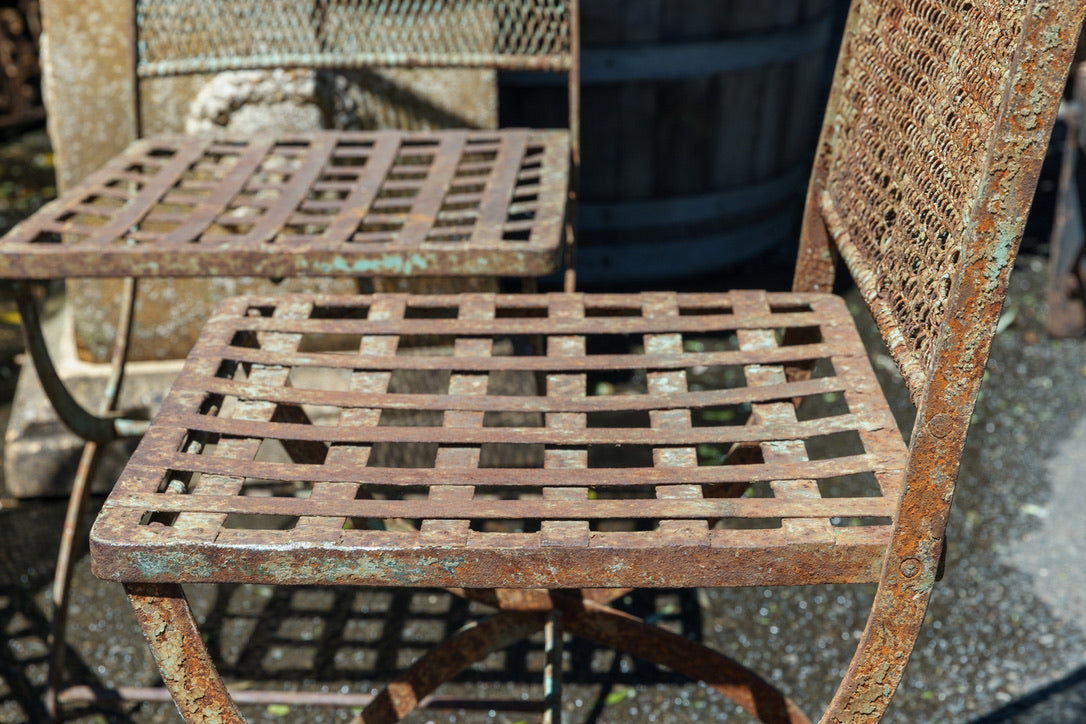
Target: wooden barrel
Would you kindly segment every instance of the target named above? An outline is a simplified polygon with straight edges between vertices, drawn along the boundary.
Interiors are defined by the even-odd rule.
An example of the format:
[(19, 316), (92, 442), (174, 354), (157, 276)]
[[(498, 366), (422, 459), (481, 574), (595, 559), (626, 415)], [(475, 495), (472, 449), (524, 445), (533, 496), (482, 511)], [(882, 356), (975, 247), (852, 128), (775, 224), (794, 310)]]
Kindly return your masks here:
[[(825, 0), (582, 0), (583, 48), (582, 134), (583, 156), (580, 212), (579, 279), (591, 286), (708, 274), (794, 240), (801, 212), (801, 201), (819, 128), (834, 39), (835, 1)], [(503, 123), (565, 125), (563, 91), (541, 76), (502, 76), (500, 105)]]

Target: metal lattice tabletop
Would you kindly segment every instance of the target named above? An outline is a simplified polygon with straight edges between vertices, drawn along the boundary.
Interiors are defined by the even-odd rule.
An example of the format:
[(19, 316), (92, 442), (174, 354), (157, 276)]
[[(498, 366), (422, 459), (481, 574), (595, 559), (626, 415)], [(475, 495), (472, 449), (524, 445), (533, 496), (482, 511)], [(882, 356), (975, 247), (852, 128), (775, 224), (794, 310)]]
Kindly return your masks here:
[[(302, 295), (228, 300), (211, 319), (159, 414), (112, 493), (91, 533), (96, 574), (119, 581), (320, 583), (539, 588), (765, 584), (876, 580), (895, 511), (906, 450), (843, 301), (830, 295), (735, 292), (726, 294), (369, 296), (333, 297)], [(813, 373), (788, 382), (785, 368), (810, 364)]]
[(569, 178), (569, 135), (563, 131), (506, 130), (417, 132), (328, 132), (284, 138), (214, 139), (185, 136), (158, 137), (137, 141), (98, 172), (16, 227), (0, 243), (0, 277), (25, 279), (137, 276), (330, 276), (475, 274), (488, 275), (536, 275), (554, 271), (562, 244)]

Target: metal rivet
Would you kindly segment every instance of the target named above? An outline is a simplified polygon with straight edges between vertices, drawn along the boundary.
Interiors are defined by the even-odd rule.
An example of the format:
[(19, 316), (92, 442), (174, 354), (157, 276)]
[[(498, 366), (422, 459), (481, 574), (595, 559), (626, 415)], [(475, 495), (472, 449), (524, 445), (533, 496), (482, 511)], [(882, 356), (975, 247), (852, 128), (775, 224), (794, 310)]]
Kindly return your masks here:
[(913, 558), (909, 558), (902, 561), (900, 568), (901, 573), (907, 578), (911, 578), (915, 576), (919, 573), (921, 566), (919, 560)]
[(927, 427), (931, 435), (938, 438), (944, 438), (950, 434), (952, 428), (952, 424), (949, 416), (944, 414), (937, 414), (929, 422)]

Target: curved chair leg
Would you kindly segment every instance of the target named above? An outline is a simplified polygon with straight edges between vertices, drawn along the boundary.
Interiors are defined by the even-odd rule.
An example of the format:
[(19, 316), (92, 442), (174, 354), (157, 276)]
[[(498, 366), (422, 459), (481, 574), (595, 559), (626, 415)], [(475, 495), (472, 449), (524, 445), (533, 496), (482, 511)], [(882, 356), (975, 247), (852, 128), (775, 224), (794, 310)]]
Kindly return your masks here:
[[(65, 425), (82, 439), (103, 444), (120, 438), (143, 435), (149, 425), (148, 421), (115, 416), (103, 416), (92, 414), (73, 396), (61, 379), (54, 365), (42, 331), (39, 310), (31, 285), (26, 282), (16, 282), (11, 285), (22, 324), (27, 350), (44, 391), (58, 417)], [(125, 291), (128, 300), (134, 298), (134, 280)]]
[[(90, 440), (84, 446), (69, 496), (59, 549), (52, 593), (53, 617), (50, 640), (49, 675), (46, 702), (51, 715), (57, 722), (64, 719), (60, 697), (63, 674), (68, 612), (70, 601), (70, 584), (74, 566), (73, 553), (75, 544), (83, 535), (82, 522), (90, 486), (95, 476), (105, 446), (101, 444)], [(102, 416), (107, 415), (116, 409), (125, 375), (136, 298), (137, 284), (136, 279), (130, 278), (125, 281), (123, 298), (111, 358), (111, 368), (100, 408)], [(36, 332), (33, 327), (36, 321), (29, 320), (28, 337), (40, 336), (40, 329)], [(34, 308), (28, 292), (22, 303)]]
[[(918, 575), (914, 572), (922, 565), (909, 558), (902, 566), (908, 566), (904, 573), (888, 570), (878, 588), (866, 626), (847, 672), (822, 720), (826, 724), (855, 724), (879, 721), (894, 695), (919, 634), (934, 584), (934, 574)], [(930, 567), (933, 572), (936, 566), (933, 561)]]
[(176, 584), (125, 584), (127, 594), (153, 654), (165, 684), (183, 718), (188, 722), (244, 723), (244, 719), (231, 698), (202, 640), (188, 603), (180, 586)]
[(646, 622), (639, 618), (589, 600), (561, 606), (563, 627), (569, 633), (630, 654), (644, 660), (665, 666), (694, 680), (700, 681), (726, 696), (763, 722), (787, 724), (809, 724), (809, 720), (794, 703), (759, 675), (726, 656), (701, 644)]
[(46, 697), (46, 705), (54, 721), (64, 721), (61, 693), (66, 646), (67, 621), (70, 604), (71, 581), (74, 565), (73, 552), (75, 544), (83, 535), (82, 519), (85, 511), (90, 482), (94, 478), (103, 448), (95, 442), (88, 442), (84, 446), (70, 494), (59, 548), (52, 592), (53, 617), (50, 637), (49, 680)]
[(506, 611), (498, 613), (479, 624), (463, 629), (423, 656), (382, 690), (370, 705), (354, 720), (353, 724), (381, 724), (400, 721), (418, 706), (421, 700), (468, 666), (482, 659), (490, 653), (507, 647), (531, 635), (546, 625), (549, 615), (545, 612), (526, 612)]

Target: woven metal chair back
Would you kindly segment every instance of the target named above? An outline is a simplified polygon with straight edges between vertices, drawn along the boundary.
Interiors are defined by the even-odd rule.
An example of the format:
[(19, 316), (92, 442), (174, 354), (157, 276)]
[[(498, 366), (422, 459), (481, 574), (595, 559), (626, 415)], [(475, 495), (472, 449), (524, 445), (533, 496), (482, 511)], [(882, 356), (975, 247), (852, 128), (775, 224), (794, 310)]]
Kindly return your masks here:
[(138, 48), (137, 72), (141, 77), (273, 67), (485, 67), (514, 70), (569, 71), (575, 67), (577, 0), (311, 0), (304, 2), (265, 0), (138, 0), (136, 17)]
[(994, 323), (1031, 200), (1047, 139), (1058, 105), (1066, 64), (1050, 57), (1058, 42), (1072, 46), (1082, 15), (1081, 0), (935, 3), (928, 0), (854, 2), (848, 21), (811, 186), (807, 215), (815, 208), (875, 316), (888, 347), (918, 402), (927, 386), (948, 316), (957, 301), (973, 305), (977, 324)]

